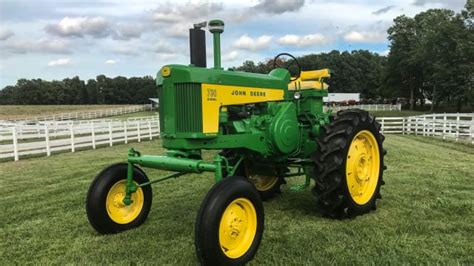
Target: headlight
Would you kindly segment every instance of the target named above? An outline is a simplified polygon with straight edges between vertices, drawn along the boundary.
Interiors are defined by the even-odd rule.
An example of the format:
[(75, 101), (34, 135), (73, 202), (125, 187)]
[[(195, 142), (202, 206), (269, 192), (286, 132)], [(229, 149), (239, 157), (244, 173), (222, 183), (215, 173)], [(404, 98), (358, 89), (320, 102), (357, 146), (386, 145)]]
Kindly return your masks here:
[(161, 71), (161, 75), (164, 77), (167, 77), (171, 75), (171, 71), (170, 67), (164, 66), (166, 67), (162, 67)]

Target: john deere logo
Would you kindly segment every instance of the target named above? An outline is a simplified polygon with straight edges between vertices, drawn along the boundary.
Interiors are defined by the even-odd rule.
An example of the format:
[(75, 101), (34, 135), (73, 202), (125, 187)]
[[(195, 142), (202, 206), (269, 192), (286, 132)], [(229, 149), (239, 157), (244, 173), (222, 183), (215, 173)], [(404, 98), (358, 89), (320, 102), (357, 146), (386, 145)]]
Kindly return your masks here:
[(251, 91), (250, 94), (250, 96), (261, 96), (265, 97), (266, 96), (266, 92), (262, 91)]
[(215, 89), (207, 89), (207, 101), (217, 101), (217, 90)]
[(241, 90), (233, 90), (231, 94), (233, 96), (245, 96), (249, 95), (250, 96), (261, 96), (265, 97), (266, 95), (266, 93), (261, 91), (251, 91), (249, 92)]
[(238, 95), (244, 96), (246, 95), (246, 91), (238, 90), (233, 90), (231, 94), (231, 95), (236, 96), (240, 96)]

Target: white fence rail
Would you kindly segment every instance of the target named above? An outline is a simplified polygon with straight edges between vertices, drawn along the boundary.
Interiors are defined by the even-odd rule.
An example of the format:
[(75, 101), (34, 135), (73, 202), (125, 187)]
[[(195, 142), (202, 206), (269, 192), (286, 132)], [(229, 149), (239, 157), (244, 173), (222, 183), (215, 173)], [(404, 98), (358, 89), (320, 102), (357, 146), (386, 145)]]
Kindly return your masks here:
[(111, 146), (121, 143), (126, 143), (134, 141), (151, 140), (159, 136), (159, 120), (157, 115), (149, 117), (130, 119), (126, 121), (115, 120), (103, 121), (53, 121), (35, 124), (36, 125), (24, 125), (20, 124), (9, 127), (0, 128), (0, 159), (10, 159), (12, 158), (16, 161), (23, 157), (33, 155), (44, 155), (49, 156), (55, 152), (62, 152), (67, 151), (74, 152), (78, 149), (94, 149), (98, 146), (104, 145)]
[(333, 106), (325, 107), (325, 110), (332, 110), (335, 112), (340, 110), (351, 109), (357, 108), (360, 109), (368, 111), (391, 111), (396, 110), (400, 111), (401, 109), (401, 104), (394, 104), (396, 105), (388, 104), (361, 104), (363, 105), (359, 105), (339, 106)]
[(78, 112), (63, 113), (44, 116), (40, 116), (27, 118), (23, 119), (16, 119), (25, 122), (54, 121), (75, 120), (95, 119), (105, 117), (125, 114), (143, 111), (147, 111), (152, 110), (152, 107), (149, 103), (144, 105), (140, 105), (128, 106), (110, 109), (96, 110), (92, 111)]
[[(126, 121), (114, 120), (64, 121), (47, 121), (32, 125), (19, 124), (8, 127), (0, 128), (0, 159), (5, 160), (12, 159), (17, 160), (30, 155), (43, 155), (50, 156), (53, 152), (67, 151), (74, 152), (78, 149), (93, 149), (101, 145), (111, 146), (121, 143), (148, 140), (158, 137), (160, 133), (158, 116), (131, 118)], [(466, 140), (474, 144), (474, 113), (467, 114), (435, 114), (407, 117), (387, 117), (377, 118), (381, 125), (381, 131), (385, 134), (410, 134), (428, 136), (438, 136), (444, 139), (449, 138), (457, 140)]]
[(441, 137), (444, 139), (450, 138), (457, 141), (461, 139), (463, 140), (467, 140), (474, 144), (474, 113), (456, 113), (454, 114), (432, 114), (407, 117), (387, 117), (377, 118), (382, 127), (381, 130), (384, 134), (409, 134), (427, 136), (436, 136)]

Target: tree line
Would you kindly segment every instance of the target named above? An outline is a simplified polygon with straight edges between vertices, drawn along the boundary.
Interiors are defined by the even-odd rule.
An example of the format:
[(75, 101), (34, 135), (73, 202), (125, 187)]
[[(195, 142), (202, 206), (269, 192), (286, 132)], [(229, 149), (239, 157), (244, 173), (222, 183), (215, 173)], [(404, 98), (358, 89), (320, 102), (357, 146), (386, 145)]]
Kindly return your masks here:
[[(407, 101), (412, 110), (417, 104), (423, 105), (426, 100), (430, 100), (432, 111), (440, 105), (454, 105), (459, 112), (463, 105), (473, 110), (474, 94), (474, 1), (468, 0), (463, 11), (458, 13), (447, 9), (431, 9), (420, 13), (412, 18), (403, 15), (395, 18), (392, 26), (388, 29), (389, 53), (385, 56), (365, 50), (348, 51), (341, 52), (336, 50), (326, 53), (304, 55), (297, 58), (303, 70), (330, 68), (333, 76), (328, 81), (331, 92), (360, 92), (362, 98), (378, 101)], [(128, 78), (122, 77), (108, 78), (102, 74), (85, 82), (76, 77), (58, 81), (32, 80), (20, 79), (15, 86), (8, 86), (0, 91), (0, 104), (105, 104), (144, 103), (151, 97), (157, 97), (157, 90), (153, 78), (149, 76)], [(273, 61), (269, 59), (261, 62), (246, 61), (240, 66), (231, 68), (231, 70), (259, 73), (269, 73), (273, 67)]]
[(55, 80), (49, 81), (38, 79), (29, 80), (25, 79), (18, 80), (16, 85), (12, 86), (6, 86), (0, 93), (0, 104), (85, 104), (114, 104), (149, 103), (148, 98), (157, 98), (157, 91), (154, 78), (150, 76), (128, 78), (119, 76), (114, 78), (109, 78), (104, 75), (100, 75), (95, 78), (84, 81), (78, 77), (68, 78), (59, 81)]

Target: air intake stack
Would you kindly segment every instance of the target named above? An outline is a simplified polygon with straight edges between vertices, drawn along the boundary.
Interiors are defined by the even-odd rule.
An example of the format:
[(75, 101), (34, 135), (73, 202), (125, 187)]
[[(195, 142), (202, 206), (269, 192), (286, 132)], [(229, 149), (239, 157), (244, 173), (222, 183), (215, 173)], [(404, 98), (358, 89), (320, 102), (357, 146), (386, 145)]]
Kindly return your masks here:
[(221, 64), (220, 40), (220, 34), (224, 32), (224, 22), (220, 20), (211, 20), (208, 27), (210, 32), (213, 34), (214, 57), (214, 68), (217, 69), (222, 69)]

